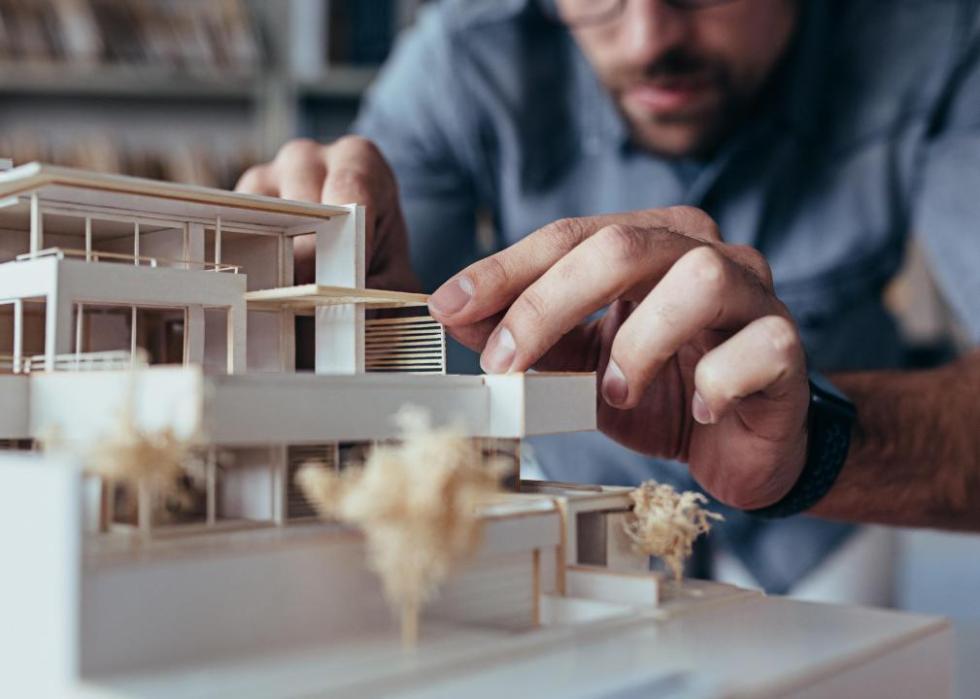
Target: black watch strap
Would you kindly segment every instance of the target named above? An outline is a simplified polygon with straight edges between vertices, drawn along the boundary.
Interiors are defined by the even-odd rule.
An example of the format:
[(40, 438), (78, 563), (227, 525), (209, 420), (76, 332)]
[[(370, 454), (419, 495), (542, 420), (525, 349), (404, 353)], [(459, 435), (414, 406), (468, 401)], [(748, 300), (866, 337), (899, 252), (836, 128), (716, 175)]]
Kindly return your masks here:
[(811, 396), (808, 417), (808, 430), (806, 463), (797, 481), (786, 495), (777, 502), (765, 507), (746, 511), (752, 515), (764, 518), (782, 518), (798, 514), (811, 508), (830, 491), (845, 463), (849, 448), (852, 428), (856, 415), (853, 404), (833, 388), (824, 388), (830, 384), (821, 377), (811, 376), (810, 385)]

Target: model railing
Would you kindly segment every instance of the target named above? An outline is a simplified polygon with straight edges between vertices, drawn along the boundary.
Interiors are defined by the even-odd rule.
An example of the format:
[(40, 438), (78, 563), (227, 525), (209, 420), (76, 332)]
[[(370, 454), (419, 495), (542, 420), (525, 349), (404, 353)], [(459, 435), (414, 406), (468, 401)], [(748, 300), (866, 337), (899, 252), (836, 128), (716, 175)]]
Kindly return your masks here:
[(162, 266), (167, 267), (193, 269), (204, 271), (226, 272), (236, 274), (241, 271), (241, 266), (228, 264), (193, 260), (182, 260), (152, 256), (138, 255), (121, 253), (53, 247), (41, 250), (35, 253), (25, 253), (17, 256), (16, 260), (20, 261), (48, 257), (54, 257), (58, 259), (71, 258), (79, 258), (90, 262), (113, 261), (127, 262), (139, 266), (144, 264), (153, 268)]
[(369, 372), (431, 373), (446, 374), (445, 335), (444, 327), (428, 315), (390, 318), (372, 319), (365, 321), (365, 370)]
[[(95, 371), (118, 370), (147, 364), (147, 357), (145, 351), (139, 350), (134, 354), (128, 351), (109, 351), (55, 355), (51, 371)], [(22, 358), (19, 367), (16, 366), (16, 358), (12, 355), (0, 354), (0, 372), (29, 374), (48, 370), (48, 363), (45, 355), (34, 355)]]

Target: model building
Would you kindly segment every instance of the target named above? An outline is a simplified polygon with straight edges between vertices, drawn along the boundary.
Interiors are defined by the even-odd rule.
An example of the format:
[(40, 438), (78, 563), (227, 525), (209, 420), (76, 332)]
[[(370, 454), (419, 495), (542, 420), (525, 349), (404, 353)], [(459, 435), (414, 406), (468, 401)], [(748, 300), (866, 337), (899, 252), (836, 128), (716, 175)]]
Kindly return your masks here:
[[(747, 697), (770, 682), (819, 683), (842, 657), (886, 657), (898, 647), (942, 667), (950, 635), (945, 623), (890, 613), (841, 609), (765, 598), (757, 592), (696, 581), (665, 581), (632, 546), (624, 525), (632, 505), (628, 489), (527, 482), (483, 509), (483, 543), (426, 611), (420, 647), (408, 657), (401, 648), (378, 581), (364, 566), (363, 541), (356, 531), (318, 519), (293, 476), (309, 460), (341, 470), (375, 443), (399, 438), (395, 417), (406, 405), (425, 412), (434, 425), (455, 425), (486, 452), (507, 455), (517, 468), (524, 436), (596, 429), (594, 374), (445, 375), (444, 331), (425, 311), (425, 296), (364, 288), (364, 213), (360, 206), (324, 206), (32, 164), (0, 173), (0, 437), (7, 450), (0, 454), (0, 545), (5, 557), (0, 612), (0, 652), (12, 661), (2, 680), (37, 695), (132, 696), (215, 695), (256, 696), (344, 693), (361, 696), (424, 692), (469, 677), (463, 693), (489, 694), (493, 678), (543, 687), (540, 675), (522, 675), (519, 659), (577, 651), (613, 638), (635, 650), (651, 642), (665, 652), (637, 654), (631, 670), (655, 678), (686, 672), (692, 691), (669, 696), (720, 696), (737, 675), (738, 661), (716, 663), (699, 676), (692, 669), (689, 650), (745, 620), (743, 644), (765, 643), (758, 631), (796, 618), (780, 645), (787, 658), (741, 683)], [(165, 489), (152, 485), (152, 462), (134, 479), (111, 479), (93, 463), (122, 429), (133, 435), (165, 435), (200, 461), (201, 476)], [(610, 648), (566, 672), (586, 677), (563, 695), (614, 696), (625, 675), (602, 671), (623, 654)], [(315, 284), (293, 285), (293, 239), (301, 234), (316, 236)], [(295, 372), (295, 316), (314, 316), (314, 372)], [(926, 691), (945, 686), (946, 674), (905, 672)], [(807, 623), (821, 623), (816, 642), (804, 633)], [(810, 654), (793, 656), (794, 637)]]

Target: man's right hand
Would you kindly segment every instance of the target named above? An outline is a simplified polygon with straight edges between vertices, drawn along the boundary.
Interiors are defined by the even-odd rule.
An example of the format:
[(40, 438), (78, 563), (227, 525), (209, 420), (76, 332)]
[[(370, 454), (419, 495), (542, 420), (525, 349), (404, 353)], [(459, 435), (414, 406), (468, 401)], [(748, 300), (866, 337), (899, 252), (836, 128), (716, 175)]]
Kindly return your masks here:
[[(366, 209), (366, 258), (368, 287), (417, 291), (419, 284), (410, 267), (406, 227), (400, 206), (397, 185), (393, 172), (375, 145), (366, 139), (348, 135), (326, 146), (307, 139), (296, 139), (285, 144), (272, 161), (251, 167), (242, 176), (236, 186), (236, 191), (325, 204), (363, 204)], [(296, 284), (313, 283), (315, 255), (313, 236), (303, 236), (295, 239)]]

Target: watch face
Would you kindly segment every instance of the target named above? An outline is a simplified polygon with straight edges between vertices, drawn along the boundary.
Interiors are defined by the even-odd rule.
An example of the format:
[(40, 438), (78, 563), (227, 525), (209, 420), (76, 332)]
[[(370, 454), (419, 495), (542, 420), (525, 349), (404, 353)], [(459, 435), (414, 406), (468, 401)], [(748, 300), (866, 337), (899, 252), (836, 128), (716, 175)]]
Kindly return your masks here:
[(845, 394), (819, 372), (811, 370), (809, 376), (811, 387), (811, 402), (815, 404), (836, 412), (852, 417), (856, 414), (855, 407)]

